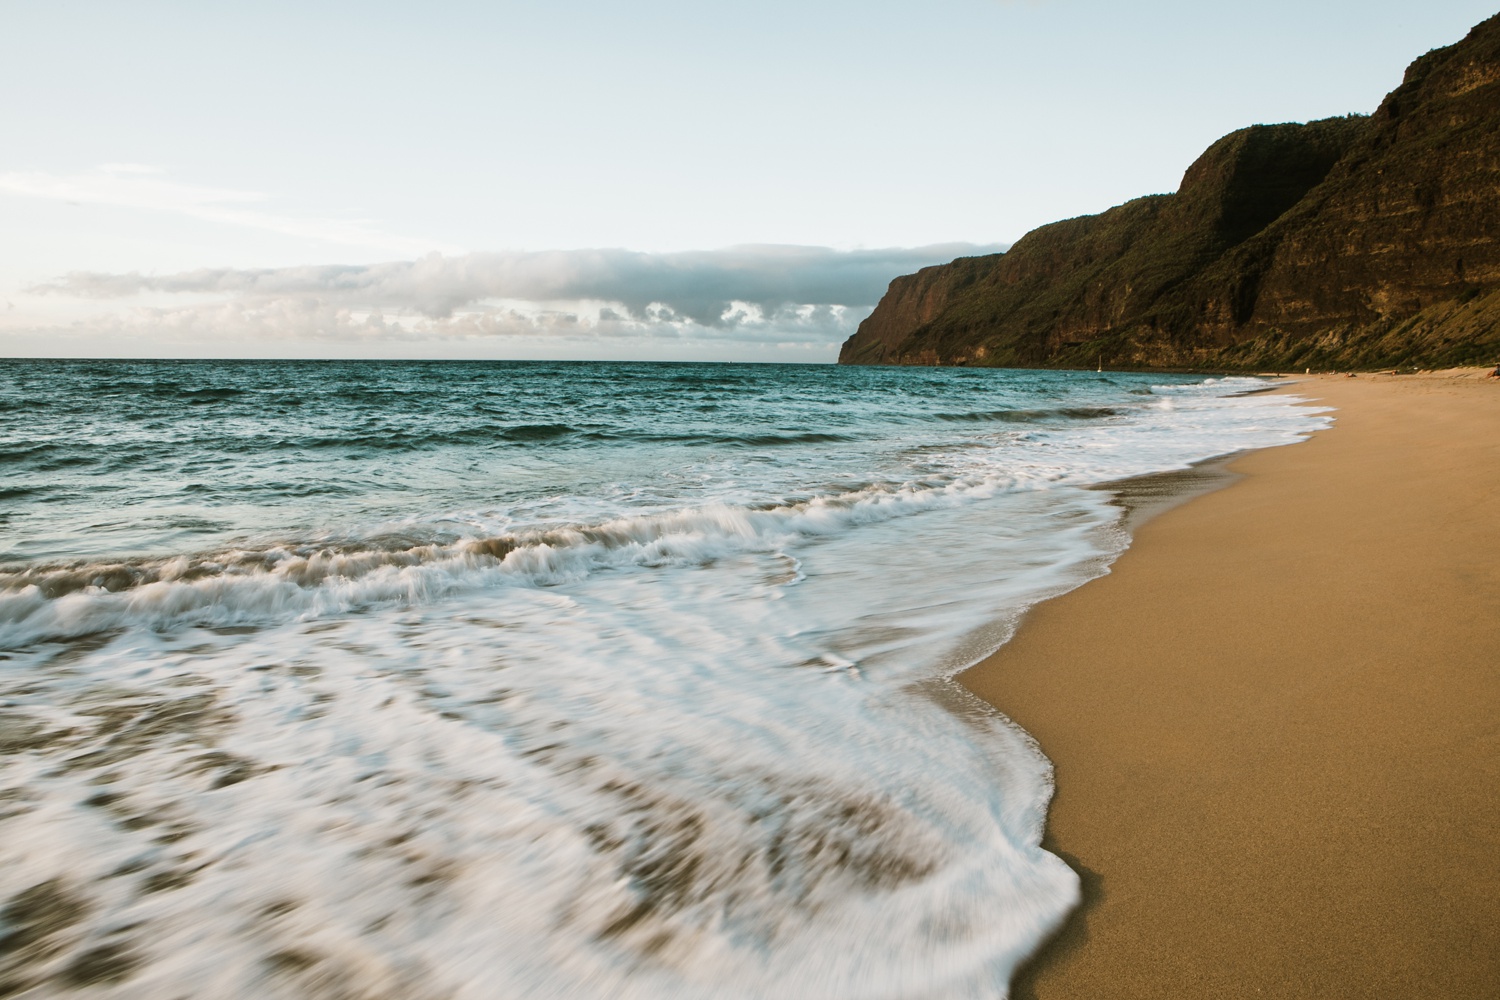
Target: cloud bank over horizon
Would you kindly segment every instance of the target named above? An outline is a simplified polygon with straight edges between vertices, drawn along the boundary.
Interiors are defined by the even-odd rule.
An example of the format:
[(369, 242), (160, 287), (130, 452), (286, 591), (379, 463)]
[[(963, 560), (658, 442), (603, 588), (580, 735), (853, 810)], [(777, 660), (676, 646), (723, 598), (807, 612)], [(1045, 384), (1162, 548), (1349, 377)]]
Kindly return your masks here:
[(920, 247), (846, 250), (810, 246), (750, 245), (707, 251), (652, 253), (617, 249), (431, 254), (412, 260), (365, 265), (316, 265), (257, 269), (207, 268), (162, 275), (79, 271), (25, 289), (29, 315), (7, 314), (3, 325), (11, 339), (75, 353), (140, 355), (143, 351), (176, 356), (288, 356), (329, 349), (359, 349), (378, 356), (547, 356), (630, 356), (826, 360), (872, 309), (894, 277), (961, 256), (1002, 251), (1004, 246), (951, 243)]

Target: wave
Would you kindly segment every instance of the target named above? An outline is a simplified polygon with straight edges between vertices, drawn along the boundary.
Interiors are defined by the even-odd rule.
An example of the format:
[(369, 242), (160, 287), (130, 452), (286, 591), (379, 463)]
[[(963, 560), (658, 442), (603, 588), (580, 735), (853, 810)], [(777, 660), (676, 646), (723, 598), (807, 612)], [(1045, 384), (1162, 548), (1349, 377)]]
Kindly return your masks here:
[(461, 590), (508, 585), (549, 586), (575, 581), (605, 569), (706, 565), (736, 554), (778, 552), (801, 540), (987, 496), (1013, 483), (991, 476), (936, 485), (892, 487), (880, 486), (794, 503), (756, 508), (723, 504), (481, 537), (424, 537), (396, 534), (336, 541), (287, 542), (169, 558), (76, 563), (0, 570), (0, 647), (13, 647), (47, 639), (70, 638), (129, 626), (168, 629), (189, 625), (254, 625), (343, 613), (381, 605), (426, 603)]
[(691, 445), (722, 445), (756, 447), (769, 447), (808, 444), (850, 442), (857, 440), (856, 436), (829, 432), (774, 432), (733, 434), (711, 433), (655, 434), (626, 432), (609, 436), (653, 443), (679, 443)]
[(933, 415), (935, 419), (952, 422), (980, 422), (1041, 423), (1060, 419), (1073, 420), (1093, 420), (1119, 416), (1124, 411), (1111, 407), (1065, 407), (1049, 409), (1010, 409), (955, 413), (938, 413)]
[(248, 390), (230, 387), (223, 388), (207, 388), (181, 391), (165, 394), (174, 396), (179, 400), (185, 400), (191, 405), (204, 405), (238, 398), (247, 394)]
[(520, 442), (547, 441), (569, 436), (577, 433), (576, 428), (563, 424), (525, 424), (505, 428), (499, 435), (507, 440)]
[(484, 424), (451, 427), (426, 433), (412, 433), (398, 429), (370, 428), (318, 437), (288, 438), (253, 443), (260, 450), (297, 449), (324, 450), (345, 448), (387, 451), (423, 451), (458, 445), (483, 445), (528, 444), (547, 441), (555, 441), (578, 434), (578, 429), (562, 424), (525, 424), (519, 425)]
[(0, 450), (0, 464), (20, 463), (29, 461), (44, 455), (53, 450), (53, 446), (47, 443), (36, 443), (5, 450)]
[[(561, 423), (510, 424), (485, 423), (414, 432), (396, 428), (368, 427), (333, 433), (298, 436), (272, 435), (245, 438), (223, 437), (195, 439), (195, 445), (209, 451), (232, 450), (240, 454), (261, 454), (293, 451), (331, 452), (340, 450), (393, 453), (433, 451), (456, 446), (488, 448), (555, 446), (620, 443), (679, 444), (690, 446), (775, 447), (858, 441), (856, 436), (828, 432), (652, 433), (599, 425), (573, 426)], [(103, 472), (131, 470), (147, 460), (156, 461), (161, 456), (143, 448), (72, 441), (43, 443), (0, 451), (0, 465), (12, 465), (35, 472), (56, 472), (72, 469), (93, 469)]]

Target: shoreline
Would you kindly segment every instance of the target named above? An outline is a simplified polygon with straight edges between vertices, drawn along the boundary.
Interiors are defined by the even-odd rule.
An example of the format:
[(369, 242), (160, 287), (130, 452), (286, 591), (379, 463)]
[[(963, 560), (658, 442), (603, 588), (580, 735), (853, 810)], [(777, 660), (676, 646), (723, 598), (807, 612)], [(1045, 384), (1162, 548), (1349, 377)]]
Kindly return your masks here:
[(1018, 969), (1010, 995), (1019, 998), (1283, 995), (1320, 996), (1494, 995), (1500, 979), (1500, 803), (1500, 624), (1500, 388), (1471, 370), (1423, 375), (1302, 378), (1278, 388), (1336, 408), (1336, 425), (1299, 444), (1230, 456), (1194, 470), (1184, 491), (1169, 476), (1131, 501), (1129, 484), (1116, 484), (1133, 539), (1107, 575), (1030, 610), (1011, 641), (957, 679), (1032, 735), (1054, 764), (1057, 785), (1042, 845), (1080, 872), (1084, 900), (1054, 936)]
[(1112, 494), (1112, 502), (1124, 511), (1119, 527), (1131, 534), (1148, 521), (1197, 497), (1225, 488), (1243, 477), (1229, 468), (1236, 460), (1254, 452), (1238, 451), (1195, 462), (1185, 469), (1151, 473), (1101, 483), (1088, 488)]

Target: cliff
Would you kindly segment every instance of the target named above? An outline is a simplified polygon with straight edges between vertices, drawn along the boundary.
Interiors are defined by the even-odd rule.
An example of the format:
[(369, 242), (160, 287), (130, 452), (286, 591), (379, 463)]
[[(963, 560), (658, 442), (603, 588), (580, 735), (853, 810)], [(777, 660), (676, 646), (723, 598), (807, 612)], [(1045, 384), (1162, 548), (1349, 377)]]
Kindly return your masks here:
[(1100, 214), (1055, 223), (1030, 232), (1004, 254), (960, 259), (898, 278), (840, 353), (840, 363), (959, 364), (1029, 367), (1094, 367), (1233, 369), (1423, 366), (1500, 362), (1500, 19), (1500, 14), (1477, 26), (1463, 41), (1419, 58), (1372, 116), (1244, 128), (1217, 141), (1188, 168), (1176, 193), (1143, 197)]

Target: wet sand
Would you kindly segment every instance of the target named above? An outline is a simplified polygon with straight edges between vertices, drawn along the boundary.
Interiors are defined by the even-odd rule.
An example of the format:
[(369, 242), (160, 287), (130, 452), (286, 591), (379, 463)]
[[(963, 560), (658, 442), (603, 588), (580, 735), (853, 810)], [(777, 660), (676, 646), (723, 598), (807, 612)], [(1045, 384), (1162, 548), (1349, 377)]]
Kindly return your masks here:
[(1243, 478), (1142, 523), (1111, 574), (1033, 610), (1012, 642), (960, 678), (1033, 734), (1056, 766), (1057, 793), (1049, 816), (1047, 844), (1083, 873), (1086, 900), (1055, 939), (1020, 972), (1012, 994), (1017, 998), (1242, 997), (1500, 997), (1500, 382), (1468, 373), (1306, 379), (1290, 389), (1337, 408), (1337, 425), (1305, 443), (1241, 456), (1228, 466)]

